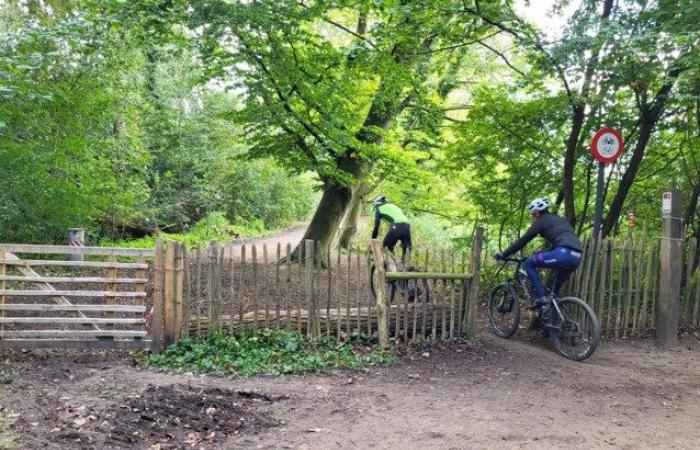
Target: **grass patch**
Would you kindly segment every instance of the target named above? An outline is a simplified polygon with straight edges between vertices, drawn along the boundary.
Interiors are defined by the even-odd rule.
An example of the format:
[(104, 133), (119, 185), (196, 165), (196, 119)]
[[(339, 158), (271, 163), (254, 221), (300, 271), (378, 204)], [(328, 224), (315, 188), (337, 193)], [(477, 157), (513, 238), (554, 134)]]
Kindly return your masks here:
[(145, 361), (146, 366), (155, 369), (168, 369), (186, 372), (203, 373), (225, 376), (239, 376), (297, 374), (315, 372), (324, 372), (336, 369), (349, 369), (358, 370), (369, 365), (391, 363), (395, 361), (394, 355), (390, 352), (369, 348), (359, 348), (348, 342), (340, 343), (333, 339), (327, 338), (312, 339), (292, 331), (269, 329), (261, 329), (256, 331), (246, 330), (238, 338), (221, 332), (205, 340), (199, 341), (185, 339), (168, 349), (161, 355), (151, 355)]

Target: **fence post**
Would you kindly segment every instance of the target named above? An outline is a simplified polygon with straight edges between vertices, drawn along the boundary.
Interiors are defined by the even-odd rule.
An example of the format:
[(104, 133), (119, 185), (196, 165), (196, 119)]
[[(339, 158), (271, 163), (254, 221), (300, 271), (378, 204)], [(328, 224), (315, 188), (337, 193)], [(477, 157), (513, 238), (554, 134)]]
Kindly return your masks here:
[(375, 264), (377, 279), (376, 306), (377, 306), (378, 333), (379, 346), (382, 348), (389, 348), (388, 314), (385, 289), (386, 287), (384, 263), (385, 263), (383, 248), (381, 242), (377, 240), (372, 240), (371, 246), (375, 259)]
[(211, 241), (209, 248), (208, 282), (207, 286), (208, 308), (208, 336), (210, 336), (219, 329), (218, 299), (216, 294), (217, 288), (216, 283), (217, 279), (218, 261), (218, 246), (215, 241)]
[(465, 309), (464, 329), (468, 333), (473, 333), (474, 329), (474, 322), (477, 302), (478, 304), (481, 258), (483, 245), (484, 227), (479, 224), (475, 231), (472, 247), (471, 263), (470, 266), (472, 277), (468, 302)]
[[(67, 237), (69, 246), (81, 247), (85, 246), (85, 232), (84, 228), (69, 228)], [(70, 261), (83, 261), (83, 254), (70, 254)]]
[(164, 319), (163, 315), (164, 311), (163, 284), (164, 273), (163, 272), (164, 259), (163, 250), (163, 242), (161, 238), (156, 238), (155, 249), (154, 266), (153, 314), (151, 326), (151, 333), (152, 337), (151, 350), (154, 353), (161, 353), (164, 349)]
[(680, 191), (673, 189), (663, 193), (662, 204), (663, 232), (661, 243), (660, 260), (661, 265), (659, 297), (656, 309), (657, 321), (657, 345), (667, 348), (677, 345), (677, 332), (679, 317), (680, 285), (683, 267), (682, 262), (682, 199)]
[(175, 243), (174, 250), (174, 272), (173, 281), (174, 299), (173, 297), (174, 307), (174, 327), (173, 334), (175, 339), (173, 343), (178, 342), (182, 337), (183, 333), (182, 329), (183, 325), (183, 300), (184, 264), (183, 245), (180, 243)]
[(316, 303), (314, 284), (314, 275), (315, 269), (314, 265), (315, 243), (313, 240), (305, 240), (304, 252), (305, 284), (306, 291), (305, 293), (308, 316), (307, 329), (307, 334), (316, 337), (320, 334), (318, 329)]
[(164, 327), (165, 331), (164, 338), (164, 343), (165, 347), (173, 344), (176, 340), (176, 318), (175, 295), (175, 272), (174, 268), (175, 260), (175, 241), (168, 240), (166, 243), (165, 264), (164, 283)]

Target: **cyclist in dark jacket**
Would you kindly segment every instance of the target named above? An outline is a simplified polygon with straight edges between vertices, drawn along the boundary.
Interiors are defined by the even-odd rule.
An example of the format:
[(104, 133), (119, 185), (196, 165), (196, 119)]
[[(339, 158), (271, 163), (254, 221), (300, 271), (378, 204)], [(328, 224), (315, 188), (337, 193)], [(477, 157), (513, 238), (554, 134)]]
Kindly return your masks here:
[(497, 259), (503, 259), (520, 250), (539, 234), (552, 246), (549, 250), (535, 253), (523, 262), (535, 294), (534, 309), (549, 304), (537, 268), (557, 269), (558, 271), (553, 291), (557, 296), (561, 287), (581, 263), (582, 251), (582, 245), (569, 222), (562, 218), (549, 212), (550, 203), (547, 199), (539, 198), (532, 201), (528, 206), (533, 219), (533, 223), (523, 236), (505, 250), (495, 255)]
[(411, 234), (408, 219), (399, 207), (387, 201), (385, 196), (381, 195), (374, 199), (375, 215), (374, 228), (372, 234), (372, 240), (378, 236), (381, 220), (387, 221), (390, 225), (389, 229), (383, 241), (383, 246), (389, 249), (392, 253), (397, 242), (401, 240), (402, 258), (405, 258), (406, 252), (411, 246)]

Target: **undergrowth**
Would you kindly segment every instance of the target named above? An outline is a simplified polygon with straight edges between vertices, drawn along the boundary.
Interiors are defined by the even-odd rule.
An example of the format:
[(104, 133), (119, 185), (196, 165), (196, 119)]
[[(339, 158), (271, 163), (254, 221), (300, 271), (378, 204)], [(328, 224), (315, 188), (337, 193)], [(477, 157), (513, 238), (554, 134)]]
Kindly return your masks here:
[(184, 372), (203, 373), (225, 376), (239, 376), (297, 374), (313, 372), (322, 372), (338, 369), (348, 369), (359, 370), (365, 366), (395, 362), (395, 358), (392, 353), (367, 347), (357, 347), (349, 342), (340, 342), (326, 337), (313, 339), (292, 331), (269, 329), (260, 329), (255, 331), (246, 330), (239, 336), (231, 336), (224, 332), (220, 332), (205, 340), (197, 341), (187, 338), (166, 350), (162, 355), (151, 355), (145, 361), (146, 366), (154, 369), (165, 370), (170, 369)]

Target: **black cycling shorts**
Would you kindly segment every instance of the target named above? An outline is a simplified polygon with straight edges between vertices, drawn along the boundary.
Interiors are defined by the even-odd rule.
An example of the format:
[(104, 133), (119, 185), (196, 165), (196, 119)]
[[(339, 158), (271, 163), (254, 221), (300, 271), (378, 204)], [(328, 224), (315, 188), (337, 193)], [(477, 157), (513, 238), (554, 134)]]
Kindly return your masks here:
[(401, 248), (405, 255), (407, 249), (411, 248), (411, 238), (410, 225), (405, 223), (395, 223), (390, 225), (390, 228), (383, 241), (383, 246), (393, 252), (397, 242), (401, 240)]

